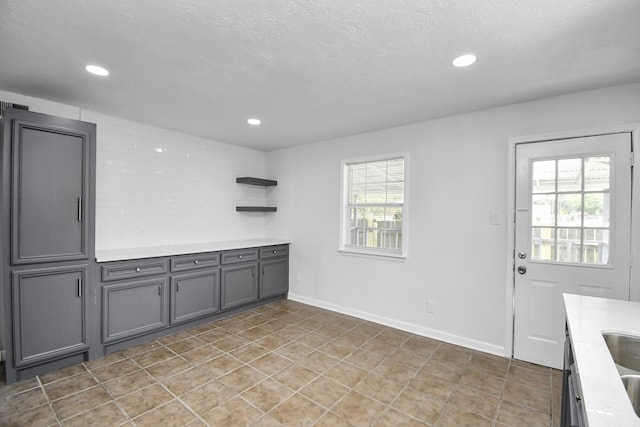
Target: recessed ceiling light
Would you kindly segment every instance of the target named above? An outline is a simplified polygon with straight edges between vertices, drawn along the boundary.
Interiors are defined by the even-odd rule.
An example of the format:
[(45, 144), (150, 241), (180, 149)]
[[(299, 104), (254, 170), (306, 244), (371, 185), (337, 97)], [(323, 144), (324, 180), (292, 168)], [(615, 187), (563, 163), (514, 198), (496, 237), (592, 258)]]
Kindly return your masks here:
[(261, 124), (261, 120), (256, 118), (251, 118), (247, 120), (247, 123), (253, 126), (257, 126)]
[(106, 69), (100, 66), (94, 65), (86, 65), (85, 70), (92, 74), (103, 77), (109, 75), (109, 71)]
[(471, 54), (467, 54), (459, 56), (452, 61), (453, 65), (457, 67), (465, 67), (473, 64), (476, 60), (477, 59), (475, 55)]

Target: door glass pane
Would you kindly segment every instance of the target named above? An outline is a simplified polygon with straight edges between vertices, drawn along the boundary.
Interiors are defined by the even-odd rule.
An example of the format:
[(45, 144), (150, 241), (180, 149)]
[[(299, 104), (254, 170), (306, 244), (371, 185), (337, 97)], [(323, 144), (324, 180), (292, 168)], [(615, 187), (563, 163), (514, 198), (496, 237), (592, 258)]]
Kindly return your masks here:
[(608, 264), (609, 260), (609, 230), (603, 229), (584, 229), (584, 247), (583, 262), (591, 264)]
[(609, 227), (609, 216), (610, 212), (609, 205), (609, 193), (586, 193), (584, 196), (584, 225), (592, 227)]
[(537, 260), (541, 260), (554, 261), (556, 252), (555, 247), (555, 228), (539, 227), (532, 227), (532, 259)]
[(581, 240), (581, 229), (567, 229), (559, 228), (557, 231), (557, 261), (577, 263), (581, 261), (581, 251), (582, 247)]
[(551, 160), (549, 161), (537, 161), (532, 163), (532, 193), (547, 193), (556, 191), (555, 185), (556, 181), (556, 160)]
[(610, 156), (605, 156), (603, 157), (590, 157), (585, 159), (585, 172), (584, 176), (585, 184), (585, 191), (598, 191), (609, 190), (610, 186)]
[(532, 226), (542, 226), (544, 225), (551, 226), (555, 225), (555, 195), (532, 195)]
[(582, 158), (578, 158), (576, 159), (566, 159), (558, 160), (558, 192), (573, 191), (582, 191)]
[(558, 226), (571, 226), (578, 227), (582, 226), (582, 194), (558, 194), (557, 198), (558, 202)]

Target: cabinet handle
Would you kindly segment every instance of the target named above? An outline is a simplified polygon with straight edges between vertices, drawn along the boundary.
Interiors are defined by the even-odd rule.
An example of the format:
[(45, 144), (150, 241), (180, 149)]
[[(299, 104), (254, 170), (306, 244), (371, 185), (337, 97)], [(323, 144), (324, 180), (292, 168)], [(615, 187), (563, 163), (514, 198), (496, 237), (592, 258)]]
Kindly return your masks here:
[(198, 260), (194, 260), (194, 264), (199, 264), (199, 261)]
[(252, 277), (255, 277), (255, 268), (256, 267), (252, 268)]
[(82, 197), (78, 197), (77, 204), (78, 211), (77, 212), (77, 220), (80, 222), (82, 222), (83, 212), (83, 201)]
[(277, 251), (275, 250), (273, 250), (273, 254), (277, 254)]
[(135, 269), (136, 272), (140, 272), (142, 270), (138, 267), (136, 268)]
[(82, 278), (78, 278), (77, 283), (77, 294), (79, 298), (82, 298), (83, 292), (82, 287)]
[(158, 286), (158, 295), (161, 296), (162, 294), (161, 286)]
[(238, 258), (241, 259), (242, 257), (242, 255), (238, 255)]
[(180, 292), (179, 291), (179, 283), (176, 283), (176, 293)]
[(265, 268), (266, 267), (262, 266), (262, 273), (263, 277), (265, 273)]

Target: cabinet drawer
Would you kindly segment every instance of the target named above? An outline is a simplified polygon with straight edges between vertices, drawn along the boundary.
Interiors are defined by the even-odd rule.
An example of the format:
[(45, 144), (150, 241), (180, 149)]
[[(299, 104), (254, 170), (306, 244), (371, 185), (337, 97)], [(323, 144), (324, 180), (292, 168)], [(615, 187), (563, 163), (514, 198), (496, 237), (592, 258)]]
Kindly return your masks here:
[(260, 248), (260, 258), (262, 259), (276, 257), (284, 256), (288, 255), (289, 251), (288, 245), (283, 245), (279, 246), (273, 246)]
[(148, 260), (146, 261), (120, 262), (104, 265), (103, 265), (101, 270), (102, 274), (101, 278), (103, 282), (140, 277), (162, 274), (166, 273), (168, 270), (166, 260)]
[(258, 259), (258, 248), (252, 248), (250, 249), (245, 249), (229, 251), (222, 252), (222, 263), (223, 265), (239, 263), (249, 261), (254, 261)]
[(185, 271), (210, 267), (215, 267), (219, 265), (220, 254), (216, 252), (217, 253), (206, 253), (194, 255), (175, 257), (170, 260), (170, 266), (171, 272)]

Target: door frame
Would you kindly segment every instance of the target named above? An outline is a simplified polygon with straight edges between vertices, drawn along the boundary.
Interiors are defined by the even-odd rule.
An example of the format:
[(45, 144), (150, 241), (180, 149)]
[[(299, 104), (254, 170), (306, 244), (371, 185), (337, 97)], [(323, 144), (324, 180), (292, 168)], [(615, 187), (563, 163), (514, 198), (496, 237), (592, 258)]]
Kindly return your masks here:
[[(505, 357), (513, 357), (514, 345), (514, 330), (515, 308), (514, 292), (515, 282), (515, 206), (516, 152), (517, 144), (548, 141), (562, 139), (595, 136), (617, 133), (631, 133), (632, 140), (633, 160), (636, 170), (632, 175), (632, 185), (631, 226), (632, 230), (640, 230), (640, 122), (629, 123), (555, 132), (513, 137), (508, 137), (507, 182), (506, 207), (506, 241), (505, 301)], [(634, 239), (632, 234), (631, 246), (630, 301), (640, 301), (640, 286), (632, 286), (640, 281), (640, 238)]]

